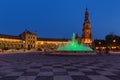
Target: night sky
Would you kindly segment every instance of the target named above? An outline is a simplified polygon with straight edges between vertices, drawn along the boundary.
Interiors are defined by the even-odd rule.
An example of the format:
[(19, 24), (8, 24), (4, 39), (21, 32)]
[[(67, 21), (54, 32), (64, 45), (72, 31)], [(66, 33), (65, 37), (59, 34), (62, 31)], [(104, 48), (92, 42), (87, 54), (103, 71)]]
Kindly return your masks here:
[(120, 0), (0, 0), (0, 34), (18, 35), (24, 31), (26, 29), (30, 30), (32, 32), (37, 32), (38, 36), (44, 38), (71, 38), (73, 32), (78, 33), (81, 37), (82, 27), (83, 27), (84, 15), (86, 7), (88, 7), (89, 15), (89, 17), (91, 24), (93, 39), (104, 39), (104, 36), (110, 33), (113, 33), (120, 36)]

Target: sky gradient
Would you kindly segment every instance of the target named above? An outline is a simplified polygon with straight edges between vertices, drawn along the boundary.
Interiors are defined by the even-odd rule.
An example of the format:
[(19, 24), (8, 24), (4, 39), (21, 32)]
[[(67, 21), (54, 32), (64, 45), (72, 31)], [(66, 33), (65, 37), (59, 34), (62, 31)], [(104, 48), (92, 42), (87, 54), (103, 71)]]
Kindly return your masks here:
[(47, 38), (71, 38), (73, 32), (78, 33), (81, 37), (82, 27), (83, 27), (84, 15), (86, 6), (88, 7), (89, 17), (91, 23), (92, 33), (93, 39), (104, 39), (104, 36), (110, 33), (113, 33), (120, 36), (120, 4), (120, 0), (0, 0), (0, 34), (18, 35), (24, 31), (26, 29), (31, 30), (29, 31), (34, 32), (36, 31), (38, 35), (38, 37)]

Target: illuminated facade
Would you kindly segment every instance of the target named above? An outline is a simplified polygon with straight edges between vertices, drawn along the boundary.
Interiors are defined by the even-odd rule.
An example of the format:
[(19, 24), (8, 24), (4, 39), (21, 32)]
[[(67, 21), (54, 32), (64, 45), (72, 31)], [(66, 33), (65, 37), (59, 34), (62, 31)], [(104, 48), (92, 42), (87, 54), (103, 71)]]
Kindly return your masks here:
[(13, 48), (17, 49), (22, 48), (23, 43), (23, 39), (22, 41), (18, 36), (12, 36), (8, 35), (0, 34), (0, 48), (3, 49), (13, 49)]
[(92, 40), (91, 27), (90, 22), (88, 16), (89, 18), (89, 14), (87, 8), (86, 9), (85, 16), (85, 20), (84, 20), (82, 32), (81, 41), (82, 43), (90, 45), (92, 44)]
[(21, 40), (22, 38), (23, 42), (23, 47), (27, 49), (32, 49), (36, 48), (37, 35), (34, 33), (29, 32), (31, 31), (26, 30), (21, 34), (19, 36)]
[(105, 51), (107, 47), (109, 50), (116, 51), (120, 51), (120, 36), (114, 35), (115, 34), (110, 34), (105, 36), (105, 40), (99, 40), (101, 39), (97, 40), (99, 39), (94, 40), (93, 45), (94, 43), (94, 50), (99, 50), (100, 49), (104, 51), (104, 49)]
[(36, 43), (36, 48), (38, 49), (42, 48), (46, 48), (55, 49), (59, 47), (57, 46), (63, 45), (68, 43), (68, 39), (60, 39), (46, 38), (38, 38), (37, 42)]
[(0, 49), (6, 50), (11, 49), (28, 49), (28, 50), (32, 49), (36, 49), (37, 51), (37, 49), (46, 48), (56, 49), (59, 45), (63, 45), (67, 43), (68, 43), (68, 39), (61, 39), (47, 38), (37, 38), (37, 34), (33, 33), (29, 32), (31, 31), (25, 30), (23, 33), (18, 36), (14, 36), (2, 34), (0, 34)]

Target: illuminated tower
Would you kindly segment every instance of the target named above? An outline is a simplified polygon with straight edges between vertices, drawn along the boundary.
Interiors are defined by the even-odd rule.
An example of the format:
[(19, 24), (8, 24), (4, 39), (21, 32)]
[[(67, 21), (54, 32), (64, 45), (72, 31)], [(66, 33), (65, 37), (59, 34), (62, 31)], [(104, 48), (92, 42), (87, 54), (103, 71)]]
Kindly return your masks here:
[(82, 43), (90, 45), (92, 44), (92, 40), (91, 27), (90, 22), (88, 17), (89, 17), (88, 9), (86, 7), (85, 15), (85, 19), (84, 20), (82, 32), (81, 41)]

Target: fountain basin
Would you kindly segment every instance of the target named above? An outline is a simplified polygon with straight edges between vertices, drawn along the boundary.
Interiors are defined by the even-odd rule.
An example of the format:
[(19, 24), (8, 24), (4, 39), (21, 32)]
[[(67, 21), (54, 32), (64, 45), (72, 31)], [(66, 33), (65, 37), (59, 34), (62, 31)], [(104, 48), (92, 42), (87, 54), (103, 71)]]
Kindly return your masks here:
[(49, 54), (56, 55), (95, 55), (97, 54), (93, 51), (58, 51), (56, 50), (51, 53)]

